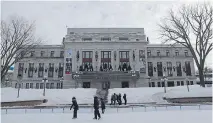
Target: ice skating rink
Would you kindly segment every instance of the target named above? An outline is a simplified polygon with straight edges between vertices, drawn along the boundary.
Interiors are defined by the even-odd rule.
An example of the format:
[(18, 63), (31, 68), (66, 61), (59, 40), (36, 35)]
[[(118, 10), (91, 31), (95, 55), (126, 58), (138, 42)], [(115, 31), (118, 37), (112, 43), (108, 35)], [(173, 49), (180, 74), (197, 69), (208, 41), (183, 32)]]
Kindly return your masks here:
[(78, 119), (72, 119), (72, 113), (43, 113), (23, 114), (3, 114), (1, 117), (1, 122), (4, 123), (56, 123), (98, 123), (96, 122), (103, 123), (202, 123), (212, 123), (212, 110), (184, 110), (180, 111), (159, 111), (141, 112), (137, 112), (113, 113), (109, 113), (102, 115), (102, 119), (98, 120), (100, 121), (93, 120), (93, 113), (79, 113), (78, 115)]

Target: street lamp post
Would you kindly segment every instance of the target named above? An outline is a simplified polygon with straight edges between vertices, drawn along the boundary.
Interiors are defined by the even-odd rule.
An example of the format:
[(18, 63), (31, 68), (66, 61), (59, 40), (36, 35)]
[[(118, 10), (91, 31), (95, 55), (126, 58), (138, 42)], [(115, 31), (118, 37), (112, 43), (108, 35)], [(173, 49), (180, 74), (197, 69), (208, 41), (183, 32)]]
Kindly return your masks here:
[(62, 77), (60, 81), (61, 83), (61, 90), (63, 87), (63, 82), (64, 78)]
[[(136, 80), (134, 79), (136, 75), (135, 71), (131, 71), (132, 76), (131, 74), (132, 78), (133, 76), (133, 80)], [(136, 81), (134, 81), (134, 85), (136, 88)]]
[(189, 93), (189, 79), (187, 78), (185, 80), (187, 85), (187, 89)]
[(44, 84), (43, 96), (45, 96), (46, 83), (47, 81), (48, 83), (48, 80), (46, 76), (45, 76), (42, 81)]
[(17, 98), (19, 98), (20, 90), (21, 85), (22, 75), (20, 73), (18, 76), (18, 91)]
[(166, 76), (162, 76), (164, 77), (160, 80), (163, 82), (164, 82), (164, 93), (166, 93), (166, 84), (167, 80), (168, 80)]

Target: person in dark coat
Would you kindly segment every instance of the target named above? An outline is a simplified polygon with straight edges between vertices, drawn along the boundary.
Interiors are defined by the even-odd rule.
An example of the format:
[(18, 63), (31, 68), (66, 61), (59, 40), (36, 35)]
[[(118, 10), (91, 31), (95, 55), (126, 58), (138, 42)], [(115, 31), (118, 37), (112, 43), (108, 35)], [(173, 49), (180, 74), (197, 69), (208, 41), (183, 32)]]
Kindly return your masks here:
[(117, 98), (117, 94), (114, 93), (114, 106), (116, 104)]
[(93, 119), (97, 119), (97, 115), (99, 118), (98, 119), (102, 118), (101, 117), (100, 113), (99, 112), (99, 104), (98, 97), (96, 95), (94, 98), (94, 115), (95, 115)]
[(112, 93), (111, 98), (111, 104), (109, 105), (113, 105), (114, 103), (114, 95)]
[(105, 110), (105, 103), (102, 97), (101, 99), (101, 104), (102, 114), (104, 114)]
[(74, 109), (73, 114), (73, 119), (76, 119), (77, 117), (77, 111), (79, 108), (75, 97), (73, 97), (72, 100), (72, 106), (71, 104), (70, 110), (73, 108)]
[(118, 101), (119, 105), (122, 105), (121, 94), (119, 94), (118, 97)]
[(123, 97), (125, 105), (127, 104), (127, 100), (126, 95), (125, 93)]

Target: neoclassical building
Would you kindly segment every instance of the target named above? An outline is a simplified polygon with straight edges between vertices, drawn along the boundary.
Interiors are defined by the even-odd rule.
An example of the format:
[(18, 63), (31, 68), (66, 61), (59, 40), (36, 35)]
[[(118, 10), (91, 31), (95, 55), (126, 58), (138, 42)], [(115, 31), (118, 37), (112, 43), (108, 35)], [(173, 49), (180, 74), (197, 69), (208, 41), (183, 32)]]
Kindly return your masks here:
[[(148, 38), (145, 34), (143, 28), (68, 28), (67, 33), (64, 38), (61, 45), (41, 45), (32, 50), (29, 54), (24, 56), (24, 58), (15, 64), (13, 87), (17, 87), (17, 76), (20, 75), (22, 76), (20, 83), (22, 88), (33, 88), (40, 89), (44, 88), (44, 82), (41, 81), (45, 78), (49, 81), (45, 83), (45, 88), (76, 88), (80, 87), (87, 88), (96, 88), (100, 89), (113, 88), (140, 87), (153, 87), (174, 86), (180, 86), (186, 84), (194, 84), (196, 80), (193, 58), (189, 50), (179, 45), (174, 46), (163, 44), (150, 44)], [(167, 82), (161, 81), (164, 75), (167, 79)]]

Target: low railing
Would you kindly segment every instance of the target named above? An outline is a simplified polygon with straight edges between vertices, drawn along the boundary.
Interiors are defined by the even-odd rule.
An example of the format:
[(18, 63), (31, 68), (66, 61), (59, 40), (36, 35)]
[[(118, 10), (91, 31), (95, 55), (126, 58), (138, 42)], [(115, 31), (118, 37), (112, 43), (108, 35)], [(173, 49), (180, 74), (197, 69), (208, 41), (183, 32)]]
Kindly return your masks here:
[[(106, 109), (106, 113), (113, 113), (130, 112), (140, 112), (157, 111), (164, 111), (181, 110), (212, 110), (212, 105), (206, 105), (200, 104), (198, 105), (191, 105), (193, 106), (187, 105), (165, 105), (147, 106), (111, 106), (107, 106)], [(68, 106), (64, 107), (48, 107), (44, 108), (38, 107), (14, 108), (2, 108), (1, 110), (1, 114), (9, 114), (32, 113), (70, 113), (72, 112)], [(78, 112), (81, 113), (91, 113), (94, 111), (93, 107), (89, 106), (91, 107), (86, 107), (82, 108), (80, 107)]]

